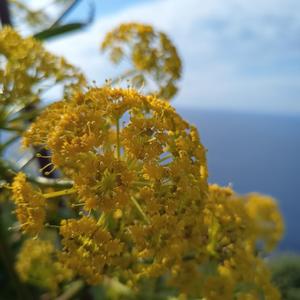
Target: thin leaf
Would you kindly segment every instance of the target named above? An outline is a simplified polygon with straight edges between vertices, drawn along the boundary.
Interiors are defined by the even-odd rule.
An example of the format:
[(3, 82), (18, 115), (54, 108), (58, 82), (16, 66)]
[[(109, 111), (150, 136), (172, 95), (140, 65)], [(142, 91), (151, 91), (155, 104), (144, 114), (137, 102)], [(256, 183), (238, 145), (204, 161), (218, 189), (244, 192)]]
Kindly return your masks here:
[(44, 40), (56, 37), (60, 35), (72, 32), (83, 28), (89, 24), (87, 23), (81, 23), (77, 22), (79, 23), (71, 23), (63, 25), (50, 28), (35, 34), (33, 37), (40, 40)]
[(89, 14), (86, 22), (77, 22), (60, 25), (59, 24), (64, 17), (72, 10), (79, 1), (74, 1), (71, 5), (57, 20), (51, 27), (47, 29), (35, 34), (34, 37), (37, 39), (41, 40), (45, 40), (51, 38), (53, 38), (60, 35), (82, 29), (87, 26), (91, 24), (93, 22), (95, 14), (95, 9), (93, 1), (92, 3), (91, 1)]

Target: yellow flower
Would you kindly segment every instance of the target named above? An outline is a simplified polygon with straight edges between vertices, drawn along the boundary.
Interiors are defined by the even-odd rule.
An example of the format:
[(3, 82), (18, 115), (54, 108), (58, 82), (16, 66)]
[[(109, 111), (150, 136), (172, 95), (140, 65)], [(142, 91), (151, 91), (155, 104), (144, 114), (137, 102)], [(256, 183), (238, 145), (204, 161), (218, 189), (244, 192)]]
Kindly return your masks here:
[[(59, 232), (62, 237), (62, 250), (59, 260), (90, 284), (98, 284), (106, 276), (113, 275), (136, 286), (144, 278), (164, 276), (181, 294), (210, 300), (223, 298), (231, 300), (236, 294), (240, 297), (261, 293), (268, 299), (279, 299), (278, 292), (271, 284), (270, 276), (264, 263), (256, 254), (256, 242), (267, 234), (262, 225), (267, 221), (276, 229), (271, 241), (278, 240), (281, 226), (279, 213), (271, 200), (256, 203), (261, 196), (238, 196), (230, 187), (208, 186), (207, 179), (206, 151), (202, 144), (197, 129), (182, 119), (168, 103), (153, 96), (143, 96), (133, 89), (124, 89), (105, 86), (101, 88), (91, 88), (85, 93), (79, 93), (48, 107), (44, 113), (34, 122), (25, 135), (24, 144), (44, 147), (51, 151), (51, 161), (73, 185), (71, 189), (49, 193), (45, 198), (73, 193), (74, 214), (81, 217), (61, 220)], [(242, 290), (243, 286), (247, 286), (247, 291)]]
[[(172, 199), (178, 193), (184, 198), (194, 199), (203, 196), (207, 190), (206, 176), (199, 176), (200, 167), (206, 169), (205, 151), (194, 128), (180, 118), (169, 104), (152, 96), (143, 96), (132, 89), (125, 90), (108, 87), (90, 89), (86, 94), (78, 94), (70, 99), (59, 102), (50, 106), (26, 132), (24, 142), (25, 146), (33, 145), (48, 148), (51, 152), (54, 166), (61, 169), (74, 183), (74, 187), (85, 205), (86, 210), (95, 209), (110, 211), (129, 204), (131, 196), (135, 197), (142, 185), (157, 185), (152, 187), (157, 190), (157, 198), (163, 194), (170, 195)], [(49, 130), (51, 125), (54, 130)], [(186, 195), (187, 190), (190, 194)]]
[(233, 299), (234, 286), (233, 282), (231, 278), (219, 276), (214, 277), (208, 276), (205, 281), (203, 289), (203, 295), (205, 299), (212, 300), (217, 300), (221, 299), (225, 300), (229, 300)]
[(0, 58), (7, 62), (0, 65), (0, 89), (2, 92), (0, 101), (1, 105), (13, 105), (20, 104), (27, 105), (39, 101), (46, 86), (57, 84), (63, 84), (65, 94), (69, 94), (76, 90), (82, 88), (85, 84), (85, 78), (77, 69), (68, 63), (64, 58), (58, 57), (46, 51), (40, 42), (30, 37), (26, 38), (22, 38), (16, 31), (9, 27), (4, 27), (0, 33)]
[(236, 299), (239, 300), (256, 300), (260, 297), (259, 296), (254, 290), (254, 292), (240, 293), (237, 294)]
[(43, 228), (44, 223), (46, 215), (45, 208), (45, 200), (41, 192), (35, 190), (31, 184), (26, 181), (26, 177), (24, 173), (18, 173), (15, 177), (12, 186), (12, 199), (16, 205), (16, 209), (15, 211), (22, 231), (28, 233), (32, 235), (37, 235)]
[(102, 281), (102, 276), (106, 269), (116, 264), (115, 258), (119, 256), (122, 251), (123, 246), (118, 239), (114, 239), (108, 231), (102, 225), (97, 223), (93, 218), (83, 217), (81, 219), (75, 220), (76, 219), (63, 220), (60, 227), (60, 233), (62, 236), (62, 241), (63, 249), (60, 255), (60, 260), (71, 269), (82, 276), (91, 284), (96, 284)]
[(24, 242), (19, 253), (18, 254), (16, 264), (16, 269), (22, 281), (27, 282), (34, 285), (51, 290), (56, 295), (59, 285), (59, 284), (72, 278), (72, 272), (68, 269), (64, 267), (61, 263), (56, 260), (55, 261), (57, 253), (53, 245), (50, 241), (46, 241), (33, 239), (29, 239)]
[(101, 47), (102, 51), (108, 51), (112, 62), (116, 64), (120, 62), (125, 56), (130, 58), (133, 68), (126, 73), (120, 78), (131, 78), (132, 84), (138, 86), (155, 84), (156, 88), (151, 93), (156, 95), (164, 99), (170, 100), (177, 92), (177, 82), (181, 76), (181, 62), (176, 49), (166, 34), (154, 30), (151, 26), (137, 23), (122, 24), (106, 35)]
[[(230, 286), (235, 287), (237, 299), (256, 299), (263, 296), (267, 299), (280, 299), (278, 291), (271, 283), (270, 274), (263, 260), (256, 256), (256, 242), (262, 237), (259, 235), (262, 224), (258, 221), (262, 220), (278, 222), (280, 214), (273, 199), (267, 197), (268, 201), (264, 202), (264, 196), (258, 195), (259, 194), (242, 196), (235, 194), (229, 186), (224, 188), (216, 185), (209, 185), (209, 192), (204, 212), (205, 218), (205, 223), (208, 231), (207, 250), (210, 260), (215, 261), (216, 267), (213, 273), (211, 280), (221, 280), (222, 282), (231, 281)], [(219, 299), (220, 295), (215, 288), (206, 286), (207, 299)], [(253, 209), (265, 208), (261, 213), (251, 215), (250, 207)], [(232, 299), (233, 296), (228, 295), (223, 299)], [(253, 204), (248, 200), (255, 198)], [(270, 216), (278, 216), (272, 220)], [(225, 293), (221, 288), (218, 292)], [(280, 228), (281, 222), (277, 223)], [(256, 200), (259, 204), (255, 203)]]
[(264, 247), (266, 251), (271, 251), (278, 243), (281, 239), (283, 235), (284, 229), (284, 225), (283, 220), (278, 208), (277, 204), (273, 198), (254, 193), (250, 194), (246, 197), (246, 208), (247, 212), (253, 221), (256, 238), (264, 243)]
[[(205, 150), (200, 142), (196, 129), (183, 120), (169, 104), (152, 96), (144, 96), (132, 89), (117, 89), (106, 86), (102, 88), (92, 88), (85, 94), (79, 94), (51, 106), (34, 122), (25, 135), (25, 145), (36, 145), (49, 149), (52, 154), (51, 159), (55, 167), (60, 169), (73, 183), (73, 189), (78, 199), (79, 211), (84, 215), (89, 214), (88, 222), (97, 223), (95, 216), (105, 213), (108, 219), (113, 218), (113, 222), (105, 232), (113, 237), (117, 228), (117, 234), (121, 241), (127, 244), (129, 251), (121, 260), (129, 259), (133, 268), (132, 273), (140, 276), (156, 276), (163, 273), (176, 261), (180, 261), (182, 256), (192, 253), (202, 253), (205, 245), (203, 241), (204, 230), (202, 212), (207, 190), (207, 173), (200, 174), (200, 169), (206, 169)], [(84, 277), (90, 278), (95, 271), (86, 267), (97, 254), (93, 252), (89, 255), (84, 251), (86, 257), (90, 258), (81, 272)], [(77, 258), (71, 264), (70, 260), (79, 253), (73, 251), (65, 260), (76, 269)], [(61, 227), (63, 236), (68, 223), (75, 227), (75, 221), (63, 221)], [(116, 219), (112, 217), (117, 209), (122, 209), (122, 217)], [(145, 267), (140, 259), (153, 261)], [(98, 278), (89, 279), (94, 282), (100, 280), (100, 273)], [(87, 234), (92, 230), (84, 228)], [(88, 242), (93, 244), (93, 238)], [(53, 130), (47, 130), (52, 126)]]
[(50, 16), (46, 14), (44, 10), (38, 9), (33, 9), (30, 5), (26, 5), (26, 1), (24, 4), (24, 1), (20, 0), (9, 0), (10, 9), (11, 9), (13, 17), (14, 16), (18, 16), (18, 24), (22, 24), (23, 26), (25, 22), (27, 27), (28, 26), (33, 27), (34, 30), (37, 30), (37, 26), (41, 30), (48, 26), (49, 26), (55, 21), (51, 20)]
[(80, 171), (78, 174), (74, 174), (72, 178), (74, 181), (74, 186), (81, 200), (85, 202), (85, 206), (86, 210), (97, 209), (95, 210), (111, 211), (114, 209), (121, 208), (128, 204), (130, 200), (130, 191), (134, 189), (134, 181), (136, 177), (135, 173), (128, 168), (124, 162), (115, 158), (113, 152), (108, 152), (102, 155), (88, 155), (82, 166), (78, 167)]

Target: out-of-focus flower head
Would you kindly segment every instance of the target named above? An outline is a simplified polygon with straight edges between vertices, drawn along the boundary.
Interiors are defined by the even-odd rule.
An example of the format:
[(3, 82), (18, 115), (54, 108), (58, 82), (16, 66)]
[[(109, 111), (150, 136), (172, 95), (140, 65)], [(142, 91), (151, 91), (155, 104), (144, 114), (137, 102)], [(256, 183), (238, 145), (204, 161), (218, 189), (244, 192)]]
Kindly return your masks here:
[(56, 22), (57, 18), (56, 14), (62, 13), (72, 4), (73, 0), (53, 0), (39, 1), (33, 2), (21, 0), (8, 0), (9, 6), (12, 16), (14, 27), (19, 27), (33, 30), (35, 32), (38, 30), (44, 30), (52, 26)]
[[(234, 298), (241, 299), (259, 299), (263, 297), (267, 299), (281, 299), (278, 290), (271, 284), (271, 275), (266, 265), (261, 258), (257, 257), (257, 241), (264, 240), (268, 246), (270, 238), (273, 246), (279, 239), (279, 230), (282, 226), (282, 221), (276, 204), (272, 198), (257, 194), (242, 196), (235, 194), (230, 187), (222, 187), (215, 185), (209, 185), (209, 191), (203, 212), (207, 235), (206, 251), (198, 267), (191, 259), (172, 266), (173, 277), (170, 282), (188, 295), (200, 295), (206, 299), (224, 299), (229, 300)], [(274, 237), (263, 236), (262, 227), (271, 222), (275, 230)], [(254, 207), (258, 210), (258, 214), (254, 218)], [(253, 207), (253, 211), (250, 210), (249, 205)]]
[(263, 249), (268, 252), (272, 251), (275, 248), (282, 237), (284, 232), (284, 224), (283, 219), (276, 202), (272, 197), (268, 196), (261, 195), (256, 193), (252, 193), (247, 196), (245, 200), (246, 202), (246, 209), (248, 214), (251, 218), (253, 222), (253, 229), (255, 233), (256, 240), (263, 243)]
[(182, 67), (180, 58), (175, 47), (165, 33), (156, 31), (152, 26), (136, 23), (126, 23), (119, 26), (107, 34), (102, 44), (101, 49), (110, 53), (111, 62), (118, 64), (124, 59), (128, 59), (133, 68), (119, 78), (131, 79), (133, 85), (138, 87), (143, 85), (148, 86), (148, 92), (156, 95), (163, 99), (170, 100), (177, 92), (177, 83), (181, 76), (181, 71)]
[(69, 94), (81, 88), (85, 85), (85, 79), (78, 69), (69, 64), (64, 58), (56, 56), (46, 51), (40, 42), (30, 37), (26, 38), (22, 38), (16, 31), (9, 27), (4, 27), (0, 32), (0, 89), (1, 93), (0, 102), (1, 105), (27, 105), (39, 101), (45, 92), (51, 87), (62, 84), (65, 94)]
[(60, 283), (67, 281), (71, 279), (73, 275), (72, 271), (61, 264), (57, 259), (57, 252), (52, 242), (34, 239), (27, 239), (23, 244), (17, 257), (16, 265), (16, 269), (21, 280), (40, 287), (46, 289), (51, 290), (55, 294), (57, 291)]
[(19, 0), (8, 0), (10, 5), (10, 8), (12, 12), (12, 14), (18, 17), (17, 22), (35, 28), (40, 28), (51, 25), (51, 21), (49, 16), (45, 13), (45, 10), (41, 9), (34, 9), (28, 5), (28, 2), (26, 5), (25, 1)]

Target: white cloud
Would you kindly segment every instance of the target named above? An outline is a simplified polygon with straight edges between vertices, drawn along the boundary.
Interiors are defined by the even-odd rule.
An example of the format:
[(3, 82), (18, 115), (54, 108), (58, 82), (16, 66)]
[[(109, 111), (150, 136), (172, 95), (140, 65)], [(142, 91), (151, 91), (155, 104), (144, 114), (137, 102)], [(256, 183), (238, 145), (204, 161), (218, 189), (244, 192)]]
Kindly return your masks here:
[(181, 84), (182, 88), (174, 104), (212, 108), (223, 108), (260, 111), (285, 112), (300, 112), (300, 98), (297, 102), (300, 91), (300, 43), (298, 38), (300, 31), (300, 20), (297, 15), (300, 10), (300, 0), (204, 0), (157, 0), (137, 4), (112, 15), (99, 18), (91, 27), (84, 31), (47, 44), (48, 48), (57, 53), (66, 56), (73, 63), (79, 66), (88, 74), (89, 78), (101, 83), (106, 78), (112, 77), (115, 71), (106, 58), (100, 55), (99, 50), (100, 43), (105, 33), (121, 22), (130, 21), (138, 21), (152, 24), (157, 28), (168, 33), (178, 47), (184, 62), (184, 78)]

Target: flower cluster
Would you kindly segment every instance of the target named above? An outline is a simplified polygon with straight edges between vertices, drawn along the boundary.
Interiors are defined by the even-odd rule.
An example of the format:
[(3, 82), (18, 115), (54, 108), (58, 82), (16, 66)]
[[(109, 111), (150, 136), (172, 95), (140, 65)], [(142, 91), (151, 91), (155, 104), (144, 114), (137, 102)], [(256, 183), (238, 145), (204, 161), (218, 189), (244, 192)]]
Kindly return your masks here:
[[(272, 239), (273, 243), (278, 242), (282, 234), (283, 221), (281, 217), (277, 217), (275, 222), (272, 214), (278, 215), (278, 209), (275, 202), (268, 197), (255, 194), (255, 201), (251, 204), (253, 209), (259, 201), (258, 208), (267, 206), (272, 202), (272, 213), (266, 214), (258, 220), (249, 213), (249, 198), (254, 197), (253, 195), (240, 196), (236, 194), (228, 187), (220, 187), (216, 185), (210, 185), (208, 195), (203, 212), (205, 220), (207, 238), (206, 249), (203, 253), (202, 260), (197, 263), (191, 260), (186, 260), (180, 265), (172, 265), (172, 277), (170, 283), (180, 288), (181, 292), (196, 297), (200, 295), (206, 299), (212, 300), (225, 299), (259, 299), (263, 297), (265, 299), (281, 299), (278, 290), (272, 285), (270, 273), (263, 260), (256, 255), (256, 244), (263, 236), (256, 234), (262, 231), (262, 223), (267, 224), (272, 222), (275, 234)], [(267, 242), (270, 237), (265, 237)]]
[(46, 241), (33, 239), (30, 239), (25, 241), (17, 257), (16, 269), (22, 281), (30, 283), (52, 291), (55, 293), (58, 289), (60, 283), (71, 279), (73, 275), (72, 271), (68, 269), (55, 259), (57, 252), (54, 246), (50, 241)]
[(107, 230), (102, 222), (96, 222), (93, 218), (83, 217), (80, 219), (76, 219), (62, 220), (60, 228), (60, 233), (62, 237), (63, 252), (61, 254), (61, 260), (74, 271), (86, 278), (87, 282), (91, 284), (96, 284), (102, 281), (101, 274), (104, 273), (104, 268), (106, 269), (106, 273), (108, 273), (108, 268), (112, 266), (116, 267), (118, 264), (118, 260), (116, 259), (120, 254), (122, 250), (122, 243), (117, 239), (113, 239), (109, 231)]
[(273, 250), (281, 239), (284, 231), (284, 226), (282, 218), (276, 203), (271, 197), (267, 196), (263, 196), (254, 193), (250, 194), (246, 197), (246, 209), (248, 214), (253, 221), (255, 227), (253, 229), (257, 240), (263, 243), (262, 247), (265, 251), (269, 252)]
[[(235, 294), (238, 299), (259, 299), (263, 294), (265, 299), (280, 299), (280, 296), (276, 288), (271, 285), (270, 274), (264, 262), (256, 254), (257, 249), (256, 247), (258, 240), (265, 238), (259, 234), (262, 230), (264, 224), (272, 223), (275, 234), (272, 241), (277, 244), (282, 235), (283, 221), (278, 213), (278, 209), (274, 200), (270, 198), (256, 194), (255, 196), (251, 195), (241, 196), (236, 194), (229, 188), (222, 188), (216, 185), (209, 186), (209, 195), (205, 211), (205, 219), (208, 226), (209, 239), (207, 250), (217, 263), (214, 265), (215, 269), (213, 273), (206, 277), (204, 285), (204, 295), (209, 299), (233, 299)], [(251, 203), (253, 210), (257, 203), (258, 208), (268, 206), (272, 201), (272, 213), (263, 215), (258, 219), (254, 217), (249, 211), (249, 201), (254, 196), (256, 200)], [(277, 214), (277, 218), (275, 222), (271, 214)], [(218, 288), (212, 288), (211, 284), (217, 284)], [(268, 243), (268, 236), (266, 240)]]
[(36, 235), (43, 229), (44, 223), (46, 216), (46, 212), (45, 208), (46, 204), (45, 199), (40, 191), (33, 188), (31, 184), (26, 181), (26, 175), (23, 173), (18, 173), (14, 179), (12, 186), (12, 199), (16, 206), (16, 210), (15, 210), (18, 221), (19, 221), (21, 230), (32, 235)]
[(0, 33), (0, 57), (1, 61), (0, 68), (0, 86), (1, 96), (0, 101), (1, 105), (18, 104), (22, 104), (27, 105), (40, 100), (41, 94), (54, 84), (63, 84), (65, 93), (70, 93), (72, 90), (77, 89), (85, 85), (85, 78), (78, 70), (67, 62), (64, 58), (58, 57), (46, 51), (40, 42), (30, 37), (26, 38), (22, 38), (16, 31), (9, 27), (4, 27)]
[[(78, 94), (72, 98), (52, 105), (41, 115), (25, 134), (24, 144), (45, 147), (51, 151), (53, 166), (61, 170), (74, 184), (72, 189), (78, 197), (78, 205), (82, 204), (82, 213), (89, 214), (78, 221), (62, 223), (61, 234), (68, 240), (66, 234), (72, 235), (72, 244), (77, 240), (89, 240), (93, 228), (97, 228), (97, 218), (103, 215), (109, 225), (107, 234), (103, 228), (97, 232), (113, 242), (117, 238), (125, 245), (115, 254), (123, 257), (123, 261), (128, 260), (127, 264), (136, 265), (132, 273), (156, 276), (169, 268), (173, 262), (197, 249), (202, 238), (201, 213), (204, 198), (207, 192), (207, 176), (205, 156), (205, 150), (201, 144), (196, 129), (183, 120), (168, 103), (159, 100), (153, 96), (142, 96), (132, 89), (125, 90), (105, 87), (91, 89), (85, 94)], [(65, 248), (70, 258), (80, 254), (72, 253), (78, 249), (66, 241)], [(97, 267), (97, 271), (88, 270), (100, 279), (103, 268)], [(89, 228), (87, 235), (78, 228), (77, 222), (84, 222), (83, 228)], [(106, 251), (106, 259), (109, 259), (109, 247), (102, 248), (96, 244), (92, 246)], [(83, 247), (79, 251), (91, 251), (90, 247)], [(78, 273), (89, 272), (83, 266)], [(151, 262), (141, 266), (142, 260)], [(87, 259), (91, 260), (92, 254), (87, 254)], [(109, 264), (103, 260), (103, 264)]]
[[(73, 211), (70, 218), (62, 218), (58, 223), (61, 245), (58, 256), (61, 263), (91, 284), (101, 283), (107, 276), (114, 277), (132, 287), (137, 287), (144, 278), (162, 278), (186, 297), (201, 297), (209, 300), (220, 299), (258, 299), (263, 296), (268, 300), (279, 299), (278, 290), (272, 286), (269, 273), (262, 259), (256, 255), (258, 242), (264, 242), (267, 251), (279, 241), (283, 230), (283, 222), (273, 199), (255, 194), (244, 196), (237, 195), (231, 189), (207, 184), (208, 174), (204, 149), (196, 129), (181, 118), (169, 104), (151, 95), (143, 96), (133, 89), (122, 89), (105, 86), (101, 88), (93, 88), (51, 105), (38, 117), (25, 134), (24, 147), (32, 146), (45, 148), (51, 152), (51, 160), (54, 169), (58, 168), (73, 186), (69, 189), (47, 193), (44, 198), (63, 196), (71, 202), (70, 207)], [(14, 199), (31, 206), (36, 192), (24, 179), (24, 175), (18, 174), (13, 184)], [(21, 178), (26, 190), (19, 188)]]
[(50, 26), (51, 24), (51, 19), (43, 10), (39, 9), (35, 9), (35, 10), (31, 7), (25, 4), (24, 1), (18, 0), (9, 0), (10, 8), (12, 10), (12, 14), (18, 16), (18, 18), (17, 22), (22, 24), (26, 23), (26, 25), (31, 27), (36, 30), (36, 28), (42, 28), (46, 25)]
[(166, 34), (154, 30), (151, 26), (137, 23), (127, 23), (121, 25), (106, 35), (101, 47), (103, 51), (108, 51), (112, 62), (119, 64), (124, 57), (129, 58), (133, 68), (123, 75), (122, 78), (130, 78), (135, 86), (147, 85), (151, 86), (155, 85), (151, 92), (162, 98), (169, 100), (177, 93), (177, 82), (181, 76), (181, 61), (178, 55), (175, 47), (169, 39)]

